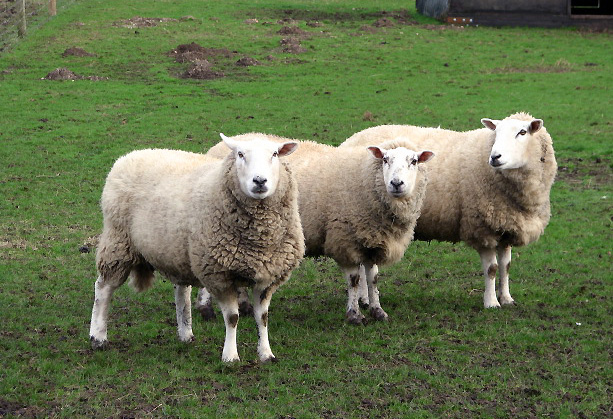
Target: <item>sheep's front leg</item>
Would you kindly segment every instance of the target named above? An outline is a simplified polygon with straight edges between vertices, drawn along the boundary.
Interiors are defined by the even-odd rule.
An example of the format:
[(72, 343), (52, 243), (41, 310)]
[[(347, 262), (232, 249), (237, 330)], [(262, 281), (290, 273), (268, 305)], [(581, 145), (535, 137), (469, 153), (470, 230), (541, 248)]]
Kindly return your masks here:
[(378, 267), (376, 264), (364, 263), (366, 281), (368, 288), (368, 293), (370, 312), (371, 316), (376, 320), (381, 321), (388, 320), (388, 315), (381, 307), (379, 299), (379, 291), (377, 286), (378, 278)]
[(263, 288), (255, 286), (253, 290), (253, 311), (258, 330), (258, 354), (261, 362), (266, 362), (275, 361), (276, 359), (270, 348), (268, 333), (268, 310), (272, 295), (275, 289), (274, 287)]
[(116, 281), (105, 281), (102, 275), (98, 276), (95, 285), (95, 295), (90, 326), (90, 339), (91, 345), (94, 350), (104, 349), (108, 348), (107, 330), (108, 314), (113, 292), (125, 281), (126, 273), (123, 280)]
[(495, 285), (498, 266), (496, 258), (496, 253), (495, 249), (481, 249), (479, 252), (485, 279), (484, 304), (484, 308), (499, 308), (500, 304), (497, 299)]
[(359, 267), (342, 267), (347, 281), (348, 294), (348, 298), (346, 315), (346, 319), (349, 324), (360, 325), (364, 323), (365, 317), (361, 314), (358, 301), (359, 297)]
[(512, 250), (511, 246), (504, 246), (498, 248), (498, 259), (500, 271), (499, 277), (500, 279), (498, 294), (499, 301), (501, 305), (509, 305), (516, 304), (514, 300), (511, 296), (509, 286), (509, 271), (511, 262), (511, 258)]
[(212, 301), (212, 297), (206, 288), (201, 287), (198, 292), (195, 307), (200, 313), (202, 318), (206, 321), (211, 320), (216, 318)]
[(222, 295), (219, 295), (217, 299), (224, 318), (225, 328), (226, 332), (224, 346), (222, 354), (222, 362), (232, 362), (240, 360), (237, 347), (237, 328), (239, 317), (237, 294), (236, 290), (229, 290)]
[(177, 324), (179, 340), (183, 342), (190, 342), (194, 340), (194, 336), (192, 330), (191, 301), (191, 294), (192, 286), (174, 285), (174, 292), (176, 308), (176, 312)]

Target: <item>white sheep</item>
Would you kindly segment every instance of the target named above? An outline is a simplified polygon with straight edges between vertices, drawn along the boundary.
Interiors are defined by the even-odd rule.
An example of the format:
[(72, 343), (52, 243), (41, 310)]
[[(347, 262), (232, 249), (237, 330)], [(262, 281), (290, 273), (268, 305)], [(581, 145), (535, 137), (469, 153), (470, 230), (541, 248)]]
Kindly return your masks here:
[[(391, 264), (402, 258), (413, 237), (415, 223), (419, 215), (427, 183), (426, 169), (420, 164), (429, 160), (434, 154), (429, 151), (416, 151), (411, 143), (403, 139), (397, 139), (375, 146), (338, 149), (334, 147), (309, 141), (301, 141), (299, 150), (288, 158), (295, 174), (299, 192), (299, 208), (306, 244), (306, 254), (310, 256), (326, 255), (334, 259), (344, 272), (348, 285), (347, 322), (361, 325), (365, 320), (359, 309), (359, 268), (361, 264), (365, 267), (368, 291), (370, 315), (377, 320), (385, 320), (389, 317), (380, 304), (377, 283), (379, 265)], [(215, 145), (206, 155), (219, 158), (222, 150), (221, 145)], [(261, 134), (273, 141), (282, 142), (288, 139)], [(232, 138), (238, 140), (249, 138), (252, 134)]]
[[(427, 128), (403, 125), (386, 125), (370, 128), (355, 134), (344, 142), (339, 148), (381, 143), (400, 135), (409, 138), (419, 147), (426, 147), (437, 153), (437, 158), (429, 167), (430, 178), (426, 198), (415, 231), (415, 238), (419, 240), (464, 241), (479, 252), (485, 279), (484, 306), (488, 308), (514, 303), (509, 290), (509, 273), (512, 246), (522, 246), (535, 241), (542, 235), (550, 217), (550, 192), (557, 169), (551, 137), (543, 126), (543, 121), (525, 113), (516, 113), (501, 121), (484, 118), (480, 120), (486, 128), (465, 132), (458, 132), (436, 128)], [(497, 299), (495, 278), (500, 268), (500, 281)]]
[(274, 360), (268, 337), (268, 309), (272, 294), (289, 276), (302, 259), (304, 252), (304, 240), (298, 213), (296, 183), (287, 164), (279, 161), (279, 157), (290, 155), (298, 145), (294, 142), (274, 143), (257, 138), (250, 141), (236, 142), (221, 135), (230, 150), (222, 161), (198, 154), (169, 150), (145, 150), (132, 152), (117, 160), (107, 178), (101, 201), (104, 225), (97, 252), (98, 279), (95, 284), (95, 301), (93, 306), (90, 333), (93, 349), (101, 349), (107, 345), (107, 325), (108, 309), (112, 294), (131, 275), (131, 284), (138, 292), (152, 286), (154, 270), (158, 270), (174, 284), (179, 340), (193, 341), (190, 294), (192, 285), (205, 286), (216, 298), (223, 314), (226, 330), (222, 361), (229, 362), (240, 360), (235, 342), (238, 317), (237, 288), (250, 286), (254, 291), (254, 313), (259, 333), (258, 352), (261, 361)]

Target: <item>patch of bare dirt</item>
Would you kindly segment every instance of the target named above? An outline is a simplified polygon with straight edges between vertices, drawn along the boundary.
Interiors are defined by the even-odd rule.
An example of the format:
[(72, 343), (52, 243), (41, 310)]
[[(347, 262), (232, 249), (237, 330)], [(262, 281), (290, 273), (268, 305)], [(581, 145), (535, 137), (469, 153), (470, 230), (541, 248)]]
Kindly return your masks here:
[(182, 78), (188, 78), (204, 80), (208, 80), (220, 78), (224, 77), (226, 75), (222, 72), (213, 70), (213, 65), (207, 60), (199, 60), (192, 63), (192, 65), (183, 73)]
[(62, 57), (72, 56), (83, 57), (93, 57), (96, 55), (95, 54), (87, 52), (87, 51), (81, 48), (77, 47), (70, 47), (72, 48), (68, 48), (62, 53)]
[(282, 35), (286, 35), (303, 36), (309, 35), (309, 32), (305, 31), (302, 29), (296, 26), (283, 26), (277, 33)]
[(173, 22), (178, 22), (178, 19), (168, 18), (148, 18), (137, 16), (132, 18), (120, 21), (115, 23), (115, 26), (130, 28), (134, 28), (153, 27), (159, 25), (160, 23)]
[(299, 54), (303, 53), (308, 50), (302, 46), (299, 39), (294, 37), (290, 37), (281, 39), (280, 43), (282, 47), (282, 51), (286, 53), (295, 54)]
[(239, 53), (225, 48), (206, 48), (194, 42), (187, 44), (182, 44), (167, 53), (168, 56), (173, 57), (176, 62), (181, 63), (191, 63), (190, 67), (180, 76), (183, 78), (190, 78), (204, 80), (210, 80), (225, 77), (226, 71), (233, 66), (238, 67), (248, 67), (262, 64), (259, 61), (251, 57), (245, 56), (241, 57), (237, 61), (233, 61)]
[(260, 65), (259, 61), (253, 58), (249, 57), (243, 57), (236, 61), (236, 65), (244, 67)]
[(54, 80), (58, 81), (73, 80), (86, 80), (97, 81), (108, 80), (108, 77), (92, 76), (85, 76), (79, 75), (73, 72), (67, 68), (57, 68), (46, 75), (43, 79), (46, 80)]
[(167, 54), (174, 58), (176, 62), (182, 63), (183, 62), (194, 62), (200, 60), (210, 60), (219, 57), (230, 58), (234, 57), (237, 53), (236, 51), (231, 51), (225, 48), (206, 48), (194, 42), (187, 44), (181, 44)]
[(558, 169), (556, 177), (556, 181), (563, 181), (572, 186), (583, 187), (586, 185), (593, 188), (598, 188), (604, 186), (609, 186), (613, 184), (613, 163), (610, 159), (600, 158), (592, 158), (594, 159), (572, 158), (562, 159), (558, 161)]

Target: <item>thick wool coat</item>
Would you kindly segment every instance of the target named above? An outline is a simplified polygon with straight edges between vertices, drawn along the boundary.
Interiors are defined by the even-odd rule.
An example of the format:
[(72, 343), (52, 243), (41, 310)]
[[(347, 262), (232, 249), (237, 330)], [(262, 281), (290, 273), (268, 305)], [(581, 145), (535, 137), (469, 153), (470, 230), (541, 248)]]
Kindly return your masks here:
[[(419, 220), (415, 229), (415, 238), (420, 240), (463, 241), (477, 250), (499, 246), (521, 246), (536, 241), (543, 233), (550, 219), (550, 192), (557, 169), (551, 137), (544, 127), (534, 134), (526, 154), (528, 159), (526, 165), (518, 169), (496, 170), (487, 163), (495, 138), (495, 132), (485, 128), (466, 132), (401, 125), (384, 125), (367, 129), (350, 137), (339, 148), (381, 143), (397, 137), (407, 138), (419, 148), (433, 151), (437, 157), (428, 163), (429, 175), (428, 189)], [(534, 118), (526, 113), (517, 113), (506, 118), (530, 121)]]
[(132, 266), (134, 288), (141, 290), (151, 285), (154, 269), (158, 270), (176, 284), (204, 286), (215, 295), (237, 286), (254, 285), (257, 281), (262, 287), (276, 286), (287, 280), (304, 255), (304, 240), (298, 212), (296, 185), (288, 165), (282, 162), (278, 188), (272, 196), (257, 201), (241, 193), (232, 152), (221, 161), (199, 154), (168, 150), (143, 150), (131, 153), (119, 159), (108, 175), (101, 202), (104, 219), (104, 227), (98, 248), (98, 271), (112, 273), (117, 266)]
[[(299, 141), (300, 147), (287, 158), (296, 176), (299, 192), (299, 208), (306, 244), (306, 253), (310, 256), (325, 255), (334, 259), (340, 266), (351, 267), (367, 261), (380, 265), (391, 264), (401, 259), (413, 237), (415, 225), (424, 199), (427, 181), (427, 171), (424, 165), (418, 165), (418, 174), (413, 194), (400, 198), (391, 197), (387, 192), (383, 178), (382, 161), (373, 157), (365, 146), (341, 149), (311, 141)], [(403, 147), (416, 151), (415, 145), (403, 140), (386, 142), (380, 146), (387, 149)], [(213, 157), (221, 157), (224, 144), (220, 143), (210, 149), (207, 155)], [(265, 134), (258, 134), (272, 141), (284, 142), (288, 139)], [(236, 140), (249, 138), (254, 134), (244, 134), (232, 138)]]

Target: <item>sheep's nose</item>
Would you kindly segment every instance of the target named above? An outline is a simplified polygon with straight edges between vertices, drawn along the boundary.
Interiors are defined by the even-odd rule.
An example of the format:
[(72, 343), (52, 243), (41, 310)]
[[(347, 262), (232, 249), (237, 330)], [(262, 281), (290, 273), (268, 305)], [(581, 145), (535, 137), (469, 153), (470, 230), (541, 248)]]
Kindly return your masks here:
[(253, 181), (256, 185), (260, 187), (264, 186), (267, 181), (267, 179), (259, 176), (255, 176), (253, 179)]
[(494, 167), (496, 167), (500, 165), (499, 158), (500, 160), (501, 154), (490, 155), (490, 165)]
[(404, 183), (404, 181), (395, 179), (390, 181), (391, 185), (395, 188), (393, 189), (399, 189)]

